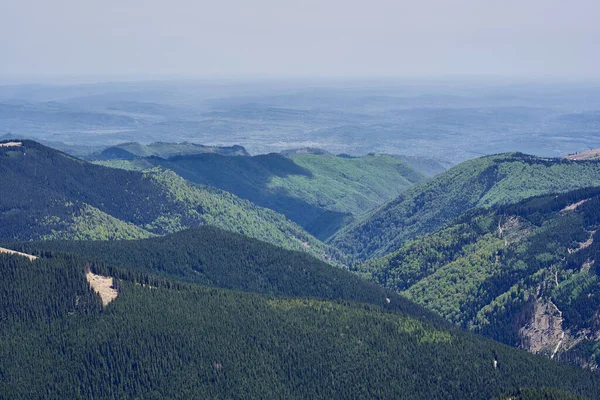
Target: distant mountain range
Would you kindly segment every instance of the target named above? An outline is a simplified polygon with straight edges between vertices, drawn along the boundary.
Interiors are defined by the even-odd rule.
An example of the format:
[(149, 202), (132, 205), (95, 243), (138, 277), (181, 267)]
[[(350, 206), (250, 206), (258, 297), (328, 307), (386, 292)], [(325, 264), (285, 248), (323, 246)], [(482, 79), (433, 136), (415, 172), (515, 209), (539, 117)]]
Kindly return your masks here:
[(216, 146), (207, 146), (191, 143), (177, 143), (155, 142), (145, 146), (135, 142), (130, 142), (108, 147), (98, 154), (92, 154), (87, 157), (96, 160), (127, 159), (129, 160), (138, 157), (147, 157), (154, 156), (165, 158), (176, 156), (211, 153), (229, 156), (250, 156), (243, 146), (220, 147)]

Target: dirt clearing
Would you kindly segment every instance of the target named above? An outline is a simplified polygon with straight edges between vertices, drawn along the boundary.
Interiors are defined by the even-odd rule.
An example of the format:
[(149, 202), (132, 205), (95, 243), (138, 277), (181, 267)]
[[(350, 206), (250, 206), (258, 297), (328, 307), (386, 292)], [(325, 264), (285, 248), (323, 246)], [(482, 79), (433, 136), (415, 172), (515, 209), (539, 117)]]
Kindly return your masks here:
[(8, 249), (2, 248), (0, 246), (0, 253), (11, 254), (22, 256), (27, 258), (31, 261), (38, 259), (38, 257), (24, 253), (19, 252)]
[(105, 276), (97, 275), (88, 270), (86, 278), (92, 289), (97, 292), (100, 296), (102, 300), (103, 306), (106, 306), (118, 296), (118, 291), (114, 288), (113, 283), (113, 278)]
[(22, 146), (22, 142), (9, 142), (5, 143), (0, 143), (0, 147), (20, 147)]
[(580, 206), (588, 201), (590, 199), (585, 199), (580, 201), (569, 205), (562, 209), (561, 212), (572, 211), (576, 209)]
[(579, 153), (573, 154), (565, 156), (564, 158), (572, 160), (591, 160), (600, 159), (600, 149), (594, 149), (586, 151)]

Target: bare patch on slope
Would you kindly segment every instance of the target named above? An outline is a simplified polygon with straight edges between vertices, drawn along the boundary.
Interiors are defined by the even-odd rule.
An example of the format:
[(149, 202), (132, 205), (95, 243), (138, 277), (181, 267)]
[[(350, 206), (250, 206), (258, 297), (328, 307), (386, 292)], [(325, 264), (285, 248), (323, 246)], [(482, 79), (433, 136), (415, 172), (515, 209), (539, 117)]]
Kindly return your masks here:
[(0, 253), (10, 254), (22, 256), (27, 258), (31, 261), (38, 259), (38, 257), (24, 253), (0, 247)]
[(562, 328), (563, 317), (561, 312), (552, 301), (539, 298), (533, 305), (533, 314), (531, 319), (528, 324), (521, 328), (519, 333), (521, 337), (522, 342), (520, 347), (534, 353), (538, 353), (542, 352), (550, 354), (552, 359), (565, 340), (567, 333)]
[(22, 142), (9, 142), (5, 143), (0, 143), (0, 147), (20, 147), (22, 146)]
[(580, 201), (569, 205), (562, 209), (561, 212), (572, 211), (576, 209), (580, 206), (588, 201), (590, 199), (585, 199)]
[(504, 220), (500, 219), (498, 223), (498, 231), (499, 237), (505, 241), (505, 246), (518, 242), (528, 235), (532, 230), (531, 224), (527, 222), (516, 216), (509, 216)]
[(102, 300), (103, 306), (105, 306), (115, 299), (118, 295), (118, 290), (114, 287), (113, 283), (113, 279), (114, 278), (95, 274), (88, 270), (86, 278), (92, 289), (97, 292), (100, 296)]
[(579, 243), (579, 246), (575, 249), (568, 248), (568, 253), (571, 254), (579, 251), (583, 249), (587, 248), (592, 245), (594, 241), (593, 237), (596, 232), (597, 231), (592, 231), (591, 230), (589, 239), (587, 241)]
[(600, 158), (600, 149), (594, 149), (582, 152), (565, 156), (564, 158), (571, 160), (577, 161), (580, 160), (595, 160)]

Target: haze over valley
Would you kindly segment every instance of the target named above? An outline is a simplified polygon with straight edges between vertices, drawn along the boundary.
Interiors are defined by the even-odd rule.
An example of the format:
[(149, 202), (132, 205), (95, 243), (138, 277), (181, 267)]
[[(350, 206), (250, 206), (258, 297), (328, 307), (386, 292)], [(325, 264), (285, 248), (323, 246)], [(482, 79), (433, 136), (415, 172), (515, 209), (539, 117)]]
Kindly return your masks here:
[(600, 124), (600, 84), (513, 81), (505, 79), (478, 80), (458, 79), (425, 81), (401, 79), (366, 81), (329, 80), (224, 82), (196, 81), (124, 82), (88, 84), (8, 85), (0, 87), (0, 136), (25, 137), (95, 148), (132, 141), (146, 144), (159, 141), (176, 142), (186, 141), (206, 145), (243, 145), (252, 155), (305, 147), (320, 148), (336, 154), (364, 155), (370, 152), (428, 157), (453, 164), (482, 155), (518, 151), (545, 157), (554, 157), (598, 147), (597, 134)]

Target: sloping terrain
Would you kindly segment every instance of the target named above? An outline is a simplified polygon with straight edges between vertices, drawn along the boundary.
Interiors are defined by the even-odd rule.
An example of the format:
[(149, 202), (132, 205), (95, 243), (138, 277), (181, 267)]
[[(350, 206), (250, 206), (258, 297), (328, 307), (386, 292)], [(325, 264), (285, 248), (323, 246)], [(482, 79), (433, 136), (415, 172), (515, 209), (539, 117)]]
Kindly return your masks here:
[(250, 157), (230, 157), (217, 154), (202, 154), (172, 157), (168, 159), (153, 157), (128, 161), (116, 160), (102, 163), (105, 165), (133, 169), (142, 163), (170, 169), (182, 177), (193, 182), (212, 186), (225, 190), (259, 205), (280, 212), (318, 238), (324, 240), (360, 214), (372, 209), (395, 197), (415, 183), (425, 180), (425, 176), (394, 157), (374, 155), (354, 158), (339, 157), (326, 154), (311, 154), (299, 153), (286, 157), (274, 153)]
[(0, 147), (0, 172), (4, 189), (0, 201), (0, 237), (24, 240), (35, 239), (133, 239), (165, 234), (200, 225), (214, 225), (289, 248), (310, 252), (320, 257), (328, 254), (328, 248), (285, 217), (270, 210), (258, 207), (229, 193), (213, 188), (191, 184), (169, 171), (155, 169), (144, 172), (127, 171), (94, 165), (30, 141), (23, 141), (20, 147)]
[(360, 266), (358, 270), (384, 286), (398, 291), (454, 323), (508, 344), (594, 369), (600, 364), (600, 236), (600, 189), (592, 188), (556, 195), (536, 197), (518, 203), (489, 210), (478, 210), (464, 216), (449, 226), (433, 234), (406, 243), (397, 251), (381, 259), (374, 259)]
[[(307, 256), (290, 257), (290, 252), (241, 237), (237, 241), (250, 241), (248, 249), (231, 255), (241, 282), (257, 280), (252, 266), (243, 261), (262, 247), (276, 262), (266, 280), (281, 278), (288, 283), (270, 294), (258, 285), (254, 294), (175, 280), (172, 269), (188, 270), (199, 238), (192, 231), (192, 240), (172, 250), (184, 258), (171, 260), (166, 277), (148, 273), (152, 268), (160, 274), (162, 262), (185, 232), (168, 237), (137, 242), (65, 242), (56, 252), (38, 248), (42, 259), (33, 262), (18, 256), (0, 256), (0, 271), (6, 279), (0, 280), (0, 357), (10, 362), (0, 363), (0, 393), (12, 399), (37, 398), (287, 398), (291, 399), (346, 398), (454, 398), (473, 399), (490, 398), (525, 388), (551, 387), (593, 399), (600, 395), (600, 376), (542, 358), (437, 323), (410, 302), (394, 295), (389, 304), (381, 295), (383, 290), (316, 260), (302, 272)], [(120, 294), (104, 308), (98, 295), (88, 284), (85, 275), (90, 266), (82, 261), (90, 260), (92, 273), (114, 277)], [(148, 268), (135, 270), (117, 260), (127, 260), (127, 253), (110, 260), (106, 246), (132, 246), (132, 261)], [(357, 282), (356, 291), (328, 291), (344, 282)], [(210, 243), (197, 254), (229, 251)], [(202, 258), (201, 268), (216, 269), (219, 265)], [(285, 279), (290, 274), (306, 274), (305, 280)], [(22, 244), (32, 249), (50, 242)], [(107, 255), (104, 262), (94, 261), (95, 255)], [(156, 252), (163, 256), (152, 264)], [(335, 279), (318, 271), (336, 274)], [(306, 286), (306, 278), (316, 284)], [(363, 295), (366, 302), (355, 302)], [(237, 275), (226, 267), (227, 274)]]
[(600, 185), (600, 161), (574, 161), (562, 159), (547, 159), (515, 153), (483, 157), (465, 162), (429, 180), (414, 186), (370, 215), (345, 228), (336, 234), (329, 242), (347, 253), (362, 259), (385, 255), (399, 248), (406, 241), (436, 231), (452, 220), (468, 210), (478, 207), (487, 207), (514, 202), (533, 196), (548, 193), (563, 192), (580, 188)]
[(292, 251), (211, 226), (201, 226), (161, 237), (143, 240), (111, 241), (54, 241), (22, 242), (7, 241), (4, 246), (30, 254), (49, 258), (67, 254), (80, 258), (80, 264), (92, 266), (99, 274), (116, 277), (144, 276), (150, 274), (175, 280), (272, 295), (307, 296), (331, 299), (341, 299), (369, 303), (414, 314), (427, 315), (432, 319), (443, 321), (421, 307), (402, 299), (394, 292), (359, 277), (340, 268), (336, 268), (303, 252)]

